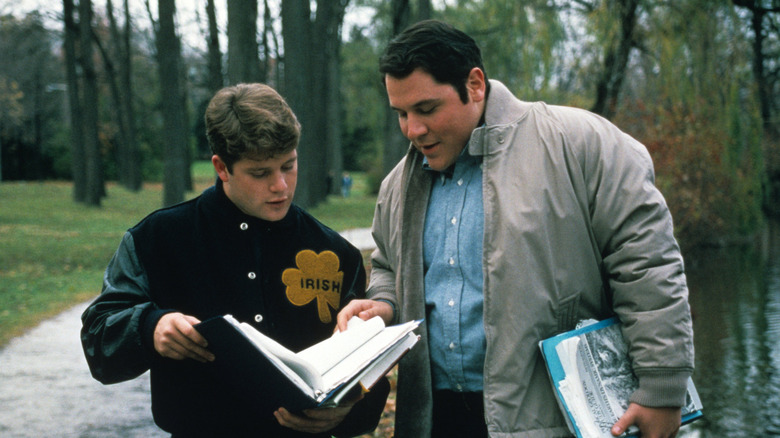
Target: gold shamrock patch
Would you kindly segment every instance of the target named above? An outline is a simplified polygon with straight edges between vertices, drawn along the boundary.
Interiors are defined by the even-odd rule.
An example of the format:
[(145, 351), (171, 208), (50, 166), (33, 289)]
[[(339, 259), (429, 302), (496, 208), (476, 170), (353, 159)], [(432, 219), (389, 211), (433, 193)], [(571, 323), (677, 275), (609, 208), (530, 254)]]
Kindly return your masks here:
[(296, 306), (303, 306), (316, 299), (319, 317), (322, 323), (329, 323), (332, 318), (328, 306), (338, 309), (342, 287), (343, 273), (339, 271), (340, 263), (338, 256), (333, 251), (324, 251), (318, 254), (311, 250), (302, 250), (296, 256), (296, 264), (299, 269), (289, 268), (282, 273), (282, 281), (287, 286), (286, 293), (288, 300)]

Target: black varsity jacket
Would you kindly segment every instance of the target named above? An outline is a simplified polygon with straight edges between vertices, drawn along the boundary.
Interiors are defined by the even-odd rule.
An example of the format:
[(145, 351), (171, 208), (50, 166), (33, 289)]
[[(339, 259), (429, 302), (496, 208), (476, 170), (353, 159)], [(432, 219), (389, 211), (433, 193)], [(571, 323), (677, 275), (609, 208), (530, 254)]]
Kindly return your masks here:
[[(163, 358), (153, 350), (153, 332), (159, 318), (167, 312), (178, 311), (204, 320), (212, 316), (231, 314), (240, 321), (249, 323), (293, 351), (298, 351), (332, 335), (338, 310), (351, 299), (364, 297), (366, 278), (361, 253), (338, 234), (295, 205), (281, 222), (268, 222), (244, 214), (224, 194), (220, 181), (193, 200), (153, 212), (126, 233), (105, 273), (102, 294), (83, 312), (81, 340), (93, 377), (106, 384), (132, 379), (151, 369), (152, 412), (157, 425), (177, 436), (310, 436), (279, 427), (272, 413), (279, 406), (257, 406), (246, 403), (230, 391), (212, 371), (209, 365), (190, 360), (179, 361)], [(347, 436), (363, 433), (375, 427), (384, 406), (383, 387), (357, 404), (344, 422), (332, 433)]]

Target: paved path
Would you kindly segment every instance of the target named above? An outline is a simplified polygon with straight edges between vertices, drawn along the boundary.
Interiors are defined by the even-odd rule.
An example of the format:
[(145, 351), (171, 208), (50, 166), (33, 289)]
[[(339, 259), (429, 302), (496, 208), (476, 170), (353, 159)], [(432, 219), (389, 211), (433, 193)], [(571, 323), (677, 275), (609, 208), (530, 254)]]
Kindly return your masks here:
[(91, 377), (79, 342), (80, 314), (88, 303), (82, 303), (47, 321), (22, 336), (11, 341), (0, 353), (0, 436), (8, 438), (21, 437), (157, 437), (167, 436), (154, 426), (151, 416), (148, 373), (138, 379), (105, 387)]
[[(79, 342), (80, 315), (89, 303), (82, 303), (41, 324), (24, 335), (14, 339), (0, 352), (0, 437), (7, 438), (50, 437), (92, 437), (151, 438), (167, 436), (154, 425), (151, 415), (148, 373), (131, 381), (105, 387), (91, 377)], [(367, 229), (344, 231), (345, 237), (361, 250), (373, 248), (373, 241)]]
[(351, 229), (340, 232), (340, 234), (348, 240), (361, 251), (371, 250), (375, 248), (376, 246), (370, 231), (370, 229)]

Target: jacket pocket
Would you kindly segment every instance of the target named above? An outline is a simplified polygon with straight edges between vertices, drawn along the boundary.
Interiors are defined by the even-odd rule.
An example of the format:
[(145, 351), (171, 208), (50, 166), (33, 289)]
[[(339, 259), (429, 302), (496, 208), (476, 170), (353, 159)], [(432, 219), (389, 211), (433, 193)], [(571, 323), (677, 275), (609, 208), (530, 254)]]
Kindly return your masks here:
[(556, 312), (557, 324), (557, 332), (560, 333), (571, 330), (573, 329), (578, 321), (578, 308), (581, 297), (581, 293), (576, 293), (565, 298), (558, 303), (558, 308)]

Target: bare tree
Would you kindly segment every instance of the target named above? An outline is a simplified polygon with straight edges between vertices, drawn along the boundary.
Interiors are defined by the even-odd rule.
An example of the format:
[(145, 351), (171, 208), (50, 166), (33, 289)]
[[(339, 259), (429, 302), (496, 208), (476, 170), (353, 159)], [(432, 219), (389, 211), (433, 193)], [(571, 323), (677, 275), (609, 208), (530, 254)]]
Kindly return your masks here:
[(84, 202), (89, 205), (100, 206), (102, 197), (105, 192), (102, 174), (102, 162), (100, 154), (98, 135), (98, 91), (97, 76), (92, 57), (93, 32), (91, 23), (92, 17), (92, 0), (80, 0), (79, 5), (79, 42), (80, 54), (79, 59), (83, 74), (83, 83), (81, 101), (81, 108), (83, 132), (86, 181), (86, 195)]
[(591, 111), (611, 119), (616, 113), (619, 94), (625, 77), (629, 58), (631, 51), (636, 45), (634, 37), (640, 0), (609, 0), (609, 11), (617, 15), (618, 32), (614, 32), (615, 36), (605, 41), (605, 50), (603, 56), (603, 63), (596, 84), (596, 99)]
[(142, 185), (140, 158), (136, 138), (135, 118), (133, 104), (131, 52), (130, 36), (131, 32), (131, 21), (128, 0), (124, 0), (124, 28), (121, 33), (114, 15), (114, 8), (111, 0), (107, 0), (106, 11), (109, 21), (113, 51), (118, 60), (118, 74), (111, 74), (115, 70), (112, 63), (110, 54), (106, 52), (104, 55), (112, 91), (116, 102), (115, 110), (119, 127), (120, 140), (118, 142), (117, 165), (119, 182), (128, 189), (134, 191), (140, 190)]
[(341, 167), (331, 157), (341, 157), (340, 123), (336, 123), (332, 117), (340, 117), (340, 95), (338, 91), (340, 32), (347, 0), (318, 0), (316, 14), (312, 22), (312, 12), (308, 0), (282, 0), (282, 25), (284, 40), (284, 89), (286, 97), (302, 124), (303, 131), (299, 148), (301, 157), (299, 168), (299, 182), (296, 197), (297, 202), (304, 207), (313, 206), (327, 197), (327, 182), (329, 166)]
[(780, 11), (780, 2), (773, 0), (768, 3), (757, 0), (732, 0), (734, 5), (747, 9), (750, 13), (750, 27), (753, 33), (752, 48), (752, 69), (762, 122), (763, 132), (765, 140), (764, 145), (765, 165), (767, 173), (765, 192), (764, 210), (776, 217), (780, 217), (780, 121), (777, 117), (780, 89), (780, 67), (778, 67), (778, 57), (777, 36), (780, 32), (780, 27), (777, 21)]
[(174, 17), (176, 8), (174, 0), (158, 0), (157, 56), (159, 68), (160, 86), (162, 91), (161, 104), (164, 128), (164, 174), (163, 178), (164, 188), (163, 205), (171, 205), (182, 201), (189, 182), (189, 161), (188, 157), (189, 141), (187, 128), (185, 98), (180, 78), (181, 74), (181, 51), (179, 39), (175, 32)]
[[(384, 149), (382, 157), (382, 164), (383, 174), (389, 173), (398, 162), (401, 157), (406, 153), (409, 143), (399, 128), (398, 117), (395, 111), (391, 109), (389, 104), (385, 106)], [(411, 11), (409, 0), (393, 0), (391, 5), (392, 17), (392, 33), (391, 38), (397, 35), (411, 24)]]
[(417, 7), (418, 5), (417, 14), (417, 21), (420, 21), (432, 18), (432, 9), (431, 0), (418, 0)]
[(753, 42), (753, 60), (752, 67), (760, 104), (760, 108), (764, 130), (776, 136), (780, 128), (773, 123), (773, 116), (776, 99), (776, 94), (772, 92), (775, 85), (771, 83), (776, 81), (780, 70), (775, 67), (775, 71), (769, 72), (765, 65), (777, 65), (777, 57), (766, 57), (766, 47), (767, 35), (778, 32), (777, 28), (772, 28), (771, 15), (780, 13), (780, 3), (773, 1), (771, 6), (764, 6), (762, 1), (756, 0), (732, 0), (734, 5), (747, 9), (751, 14), (750, 26), (754, 35)]
[(314, 143), (317, 137), (313, 135), (314, 111), (311, 110), (311, 99), (313, 90), (311, 86), (311, 80), (313, 67), (310, 61), (310, 24), (309, 17), (310, 13), (308, 0), (282, 0), (282, 26), (284, 45), (284, 88), (286, 100), (296, 114), (302, 126), (302, 133), (298, 149), (299, 155), (298, 183), (295, 197), (296, 203), (305, 207), (314, 203), (308, 187), (313, 177), (311, 163), (317, 160)]
[(228, 70), (228, 81), (232, 84), (244, 82), (263, 82), (265, 78), (261, 77), (258, 51), (257, 34), (257, 24), (258, 5), (257, 0), (245, 0), (228, 2)]
[(219, 43), (219, 32), (217, 22), (214, 0), (207, 0), (206, 10), (208, 19), (208, 37), (207, 41), (208, 53), (208, 87), (212, 95), (223, 87), (224, 83), (222, 73), (222, 55)]
[[(263, 31), (262, 44), (264, 52), (264, 76), (269, 84), (276, 87), (279, 92), (284, 94), (284, 85), (281, 79), (281, 74), (282, 56), (280, 52), (280, 46), (277, 35), (273, 27), (273, 18), (271, 14), (271, 8), (269, 7), (268, 0), (264, 0), (264, 27)], [(274, 53), (271, 53), (271, 44), (273, 45)], [(269, 35), (271, 40), (269, 41)]]
[(86, 202), (86, 170), (83, 127), (80, 99), (80, 93), (79, 80), (77, 72), (77, 57), (76, 48), (79, 38), (77, 25), (74, 18), (75, 10), (73, 0), (63, 0), (64, 41), (66, 76), (68, 87), (68, 99), (70, 107), (70, 142), (71, 164), (73, 183), (73, 199), (77, 202)]

